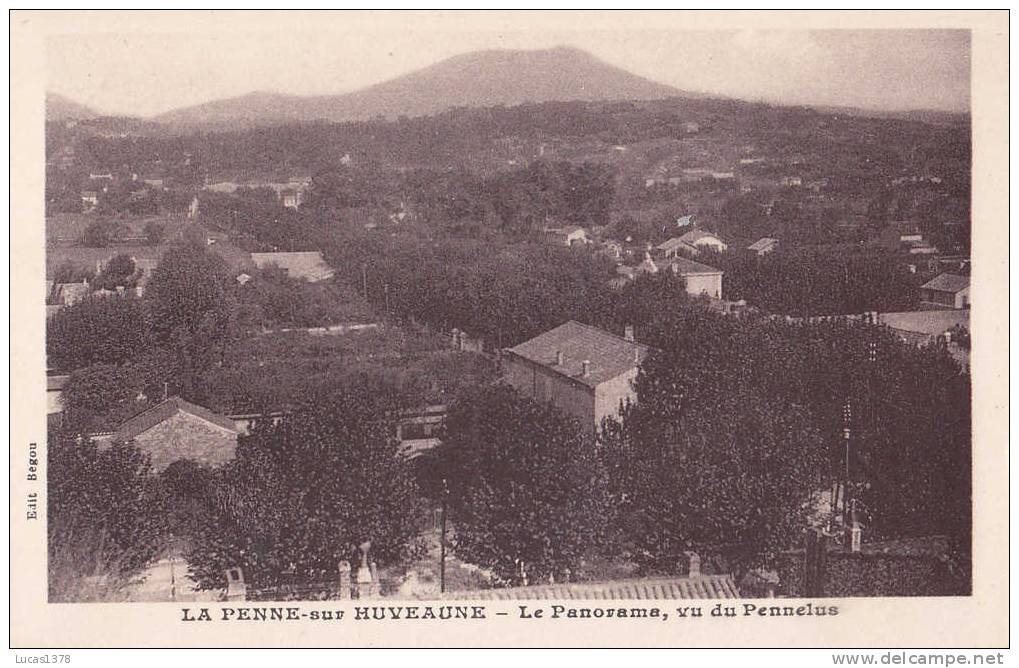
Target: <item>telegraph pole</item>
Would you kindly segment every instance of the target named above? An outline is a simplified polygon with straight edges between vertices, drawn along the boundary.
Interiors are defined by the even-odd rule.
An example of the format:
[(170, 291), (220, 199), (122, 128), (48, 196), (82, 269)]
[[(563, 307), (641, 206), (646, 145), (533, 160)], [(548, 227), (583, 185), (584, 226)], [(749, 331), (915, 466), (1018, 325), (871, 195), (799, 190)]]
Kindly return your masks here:
[(445, 578), (446, 529), (447, 514), (448, 496), (448, 487), (447, 480), (444, 476), (442, 480), (442, 502), (440, 514), (440, 559), (439, 564), (440, 586), (440, 593), (445, 593)]

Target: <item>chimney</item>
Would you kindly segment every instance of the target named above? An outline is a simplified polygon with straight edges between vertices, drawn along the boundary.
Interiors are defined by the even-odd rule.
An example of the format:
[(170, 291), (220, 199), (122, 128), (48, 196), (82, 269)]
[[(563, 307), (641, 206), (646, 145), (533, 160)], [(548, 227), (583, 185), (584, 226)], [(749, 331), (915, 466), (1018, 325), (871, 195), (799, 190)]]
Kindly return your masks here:
[(556, 350), (556, 366), (564, 366), (565, 362), (565, 358), (564, 353), (560, 350)]
[(590, 374), (590, 360), (583, 360), (582, 365), (582, 376), (587, 378)]
[(634, 327), (631, 325), (626, 325), (624, 329), (624, 337), (626, 341), (634, 342), (635, 340), (634, 331)]

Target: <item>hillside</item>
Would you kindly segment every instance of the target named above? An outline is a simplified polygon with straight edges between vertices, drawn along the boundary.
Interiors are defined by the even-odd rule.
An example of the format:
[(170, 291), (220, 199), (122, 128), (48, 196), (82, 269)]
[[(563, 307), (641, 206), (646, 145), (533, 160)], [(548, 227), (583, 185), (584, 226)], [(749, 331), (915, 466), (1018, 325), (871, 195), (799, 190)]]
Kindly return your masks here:
[(417, 71), (356, 91), (339, 95), (305, 97), (262, 92), (207, 103), (164, 113), (153, 120), (178, 126), (259, 125), (318, 120), (341, 121), (370, 119), (374, 117), (423, 116), (460, 106), (481, 107), (550, 101), (649, 100), (689, 94), (635, 75), (603, 62), (583, 51), (559, 46), (553, 49), (530, 51), (496, 50), (474, 52), (453, 57)]
[(90, 119), (101, 115), (94, 110), (84, 105), (78, 103), (62, 95), (54, 93), (46, 93), (46, 112), (45, 117), (47, 121), (78, 120)]

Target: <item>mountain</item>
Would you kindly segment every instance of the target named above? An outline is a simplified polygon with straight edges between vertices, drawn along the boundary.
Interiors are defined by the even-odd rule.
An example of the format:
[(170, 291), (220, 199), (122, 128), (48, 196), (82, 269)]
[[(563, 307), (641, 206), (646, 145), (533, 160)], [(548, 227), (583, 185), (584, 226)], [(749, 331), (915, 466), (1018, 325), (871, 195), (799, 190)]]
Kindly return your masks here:
[(643, 100), (693, 95), (638, 76), (604, 62), (581, 50), (567, 46), (543, 50), (487, 50), (458, 55), (405, 75), (346, 94), (322, 96), (299, 96), (259, 92), (166, 112), (151, 120), (178, 126), (244, 126), (320, 120), (341, 121), (369, 119), (380, 115), (388, 118), (430, 115), (456, 106), (479, 107), (553, 101), (603, 101), (639, 99)]
[(94, 110), (84, 105), (78, 103), (62, 95), (48, 92), (46, 95), (45, 106), (45, 117), (47, 121), (74, 120), (84, 120), (98, 117), (100, 114)]

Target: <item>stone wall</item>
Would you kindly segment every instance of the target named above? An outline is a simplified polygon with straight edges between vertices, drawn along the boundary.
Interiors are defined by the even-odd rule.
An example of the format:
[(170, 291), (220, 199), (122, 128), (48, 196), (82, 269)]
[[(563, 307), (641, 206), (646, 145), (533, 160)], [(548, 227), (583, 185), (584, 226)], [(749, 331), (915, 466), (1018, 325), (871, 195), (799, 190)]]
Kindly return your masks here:
[(153, 467), (157, 470), (162, 470), (171, 463), (180, 459), (188, 459), (209, 465), (216, 465), (234, 458), (237, 441), (237, 434), (200, 418), (186, 413), (178, 413), (135, 437), (133, 441), (140, 449), (150, 455)]

